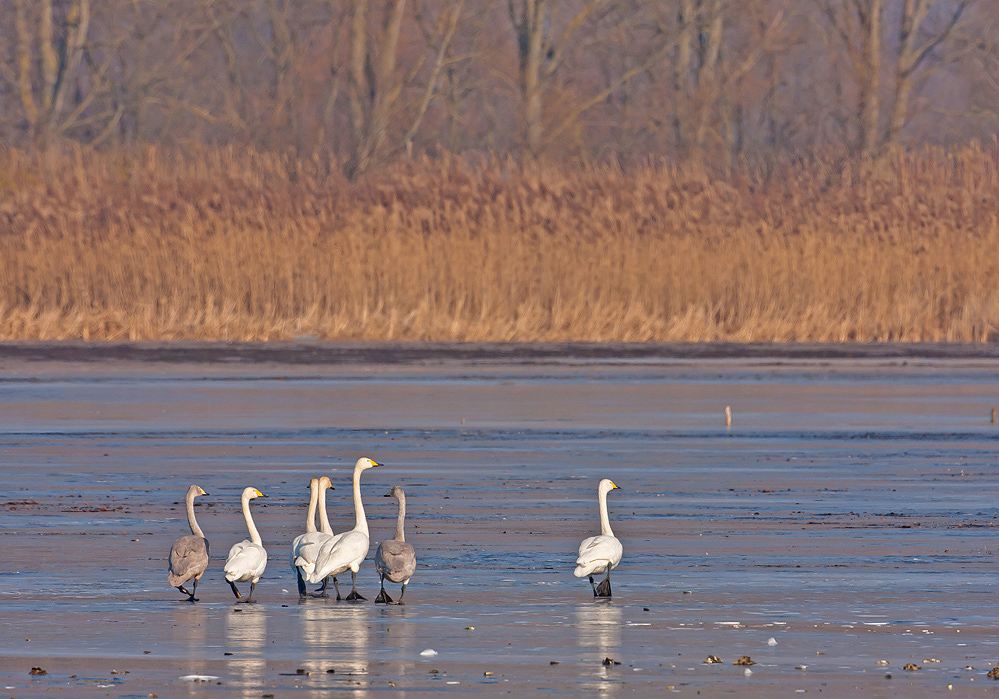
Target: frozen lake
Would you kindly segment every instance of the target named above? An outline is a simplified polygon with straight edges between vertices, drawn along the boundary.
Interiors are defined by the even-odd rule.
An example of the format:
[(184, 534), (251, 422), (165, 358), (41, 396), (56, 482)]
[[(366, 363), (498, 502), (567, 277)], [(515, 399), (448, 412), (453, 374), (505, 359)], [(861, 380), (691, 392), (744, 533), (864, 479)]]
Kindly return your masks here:
[[(990, 410), (999, 403), (999, 360), (990, 355), (772, 356), (751, 351), (717, 356), (601, 356), (420, 354), (387, 360), (375, 351), (332, 364), (271, 355), (227, 361), (211, 351), (166, 358), (167, 351), (98, 361), (86, 353), (35, 350), (0, 356), (0, 685), (8, 696), (319, 696), (334, 688), (362, 696), (418, 696), (432, 692), (541, 694), (789, 696), (824, 691), (833, 696), (921, 696), (953, 689), (965, 697), (999, 690), (986, 674), (999, 659), (999, 607), (994, 603), (999, 426), (990, 423)], [(288, 559), (290, 541), (304, 529), (309, 477), (330, 475), (329, 513), (336, 532), (353, 526), (350, 473), (359, 455), (387, 464), (361, 478), (373, 546), (394, 533), (395, 501), (382, 496), (396, 483), (408, 492), (407, 536), (420, 561), (402, 607), (312, 599), (300, 604)], [(613, 578), (614, 600), (593, 600), (588, 583), (571, 576), (579, 540), (598, 532), (596, 485), (605, 476), (622, 487), (609, 495), (610, 519), (626, 553)], [(188, 533), (182, 496), (191, 482), (207, 490), (196, 511), (212, 547), (212, 563), (193, 606), (165, 582), (166, 556), (173, 538)], [(238, 495), (249, 484), (269, 495), (251, 506), (271, 559), (253, 605), (236, 605), (221, 570), (229, 546), (245, 536)], [(358, 589), (372, 601), (379, 581), (370, 558), (358, 575)], [(751, 676), (732, 661), (752, 656)], [(207, 684), (179, 679), (191, 675), (214, 676)]]

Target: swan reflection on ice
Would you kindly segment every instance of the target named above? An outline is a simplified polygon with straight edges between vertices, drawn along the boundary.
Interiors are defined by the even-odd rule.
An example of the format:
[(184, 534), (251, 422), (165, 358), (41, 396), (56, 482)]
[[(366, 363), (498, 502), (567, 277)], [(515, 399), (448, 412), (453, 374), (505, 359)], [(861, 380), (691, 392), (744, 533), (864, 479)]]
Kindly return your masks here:
[(616, 694), (618, 683), (607, 681), (616, 678), (620, 673), (613, 670), (614, 666), (605, 666), (599, 663), (606, 658), (618, 659), (621, 646), (622, 610), (608, 601), (577, 606), (575, 614), (575, 632), (577, 644), (584, 652), (583, 656), (588, 662), (592, 659), (595, 664), (594, 676), (597, 680), (592, 683), (584, 683), (583, 687), (588, 690), (598, 690), (601, 696), (609, 696)]
[[(301, 667), (311, 672), (327, 672), (330, 668), (335, 669), (335, 675), (367, 675), (371, 632), (368, 618), (369, 608), (364, 605), (348, 605), (332, 603), (310, 604), (300, 606), (301, 613), (298, 617), (300, 625), (299, 637), (304, 645)], [(354, 687), (351, 692), (354, 697), (362, 697), (368, 695), (364, 689)]]
[(171, 644), (176, 647), (186, 649), (186, 657), (182, 666), (183, 670), (182, 674), (208, 674), (204, 651), (207, 643), (207, 626), (210, 615), (206, 610), (198, 605), (185, 604), (170, 605), (169, 616), (169, 635)]
[(230, 676), (229, 682), (241, 689), (241, 696), (247, 699), (260, 696), (260, 688), (265, 678), (266, 663), (264, 655), (266, 647), (267, 629), (266, 608), (247, 605), (241, 608), (233, 608), (226, 613), (225, 622), (226, 649), (234, 655), (226, 657), (226, 666)]

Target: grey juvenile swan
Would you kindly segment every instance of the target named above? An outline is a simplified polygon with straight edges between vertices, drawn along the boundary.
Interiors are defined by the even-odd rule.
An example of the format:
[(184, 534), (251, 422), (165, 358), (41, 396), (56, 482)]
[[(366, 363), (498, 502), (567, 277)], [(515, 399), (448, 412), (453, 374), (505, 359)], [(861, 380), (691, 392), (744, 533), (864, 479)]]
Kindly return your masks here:
[[(405, 491), (397, 485), (384, 497), (395, 497), (398, 501), (398, 513), (395, 536), (393, 539), (385, 540), (379, 544), (375, 557), (375, 566), (381, 579), (381, 590), (374, 603), (401, 604), (408, 583), (416, 569), (416, 556), (413, 546), (405, 542), (404, 527), (406, 508)], [(401, 593), (398, 601), (394, 602), (384, 589), (384, 583), (386, 579), (394, 583), (402, 583)]]
[[(208, 495), (199, 485), (190, 485), (185, 498), (188, 521), (192, 534), (180, 537), (172, 545), (169, 556), (168, 583), (188, 596), (188, 601), (194, 602), (198, 601), (195, 595), (198, 582), (208, 567), (210, 554), (208, 541), (196, 520), (194, 512), (194, 500), (197, 496)], [(193, 586), (190, 592), (185, 589), (184, 583), (193, 579)]]

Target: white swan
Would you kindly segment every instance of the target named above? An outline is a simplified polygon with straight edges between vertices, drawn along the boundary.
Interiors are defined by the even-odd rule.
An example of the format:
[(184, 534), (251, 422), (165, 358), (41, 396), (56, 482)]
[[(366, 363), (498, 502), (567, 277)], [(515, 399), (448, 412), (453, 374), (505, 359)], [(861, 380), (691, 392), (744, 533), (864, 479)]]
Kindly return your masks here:
[[(318, 479), (313, 478), (310, 482), (311, 497), (306, 522), (306, 533), (298, 536), (293, 542), (290, 557), (291, 565), (296, 574), (300, 598), (305, 598), (307, 594), (305, 582), (314, 570), (316, 557), (322, 544), (333, 535), (326, 508), (326, 491), (332, 488), (332, 483), (326, 475)], [(315, 523), (315, 517), (317, 506), (319, 507), (321, 529), (317, 530)]]
[[(395, 497), (398, 501), (398, 511), (395, 538), (380, 542), (375, 557), (375, 566), (381, 579), (381, 590), (374, 603), (402, 604), (406, 587), (416, 568), (416, 556), (413, 546), (405, 542), (404, 525), (406, 510), (405, 492), (398, 484), (384, 497)], [(398, 602), (394, 602), (384, 589), (385, 578), (394, 583), (401, 583), (402, 589)]]
[[(620, 488), (609, 479), (602, 479), (598, 487), (598, 494), (601, 534), (583, 540), (580, 545), (574, 575), (579, 578), (588, 577), (595, 597), (611, 597), (610, 571), (618, 565), (622, 557), (623, 551), (622, 544), (614, 535), (609, 522), (606, 498), (609, 491)], [(606, 572), (607, 577), (595, 588), (593, 575)]]
[[(195, 595), (198, 582), (208, 567), (210, 555), (209, 544), (196, 520), (194, 510), (194, 500), (197, 496), (208, 495), (199, 485), (190, 485), (185, 498), (188, 521), (192, 534), (180, 537), (172, 545), (169, 556), (168, 583), (188, 596), (188, 601), (194, 602), (198, 601)], [(193, 589), (188, 593), (183, 584), (193, 579)]]
[(317, 583), (332, 575), (337, 599), (341, 599), (338, 588), (336, 576), (349, 569), (352, 575), (352, 591), (347, 595), (346, 600), (361, 600), (366, 599), (356, 591), (356, 574), (369, 549), (369, 532), (361, 499), (360, 484), (360, 475), (365, 470), (383, 465), (363, 456), (356, 462), (353, 474), (353, 496), (356, 520), (354, 529), (328, 539), (322, 546), (316, 558), (316, 565), (309, 582)]
[(234, 583), (250, 581), (251, 585), (249, 593), (245, 602), (251, 602), (255, 586), (265, 570), (267, 561), (267, 554), (264, 548), (259, 534), (250, 514), (249, 501), (257, 497), (264, 497), (263, 493), (252, 487), (248, 487), (243, 490), (241, 498), (241, 505), (250, 538), (234, 544), (230, 550), (224, 567), (225, 577), (237, 599), (243, 597)]
[(299, 556), (303, 544), (308, 542), (310, 536), (317, 533), (315, 522), (316, 509), (318, 500), (319, 482), (318, 478), (312, 478), (309, 483), (310, 497), (307, 513), (306, 524), (306, 533), (297, 536), (292, 543), (290, 555), (290, 564), (296, 575), (299, 594), (301, 599), (306, 596), (306, 589), (301, 568), (296, 564), (296, 560)]

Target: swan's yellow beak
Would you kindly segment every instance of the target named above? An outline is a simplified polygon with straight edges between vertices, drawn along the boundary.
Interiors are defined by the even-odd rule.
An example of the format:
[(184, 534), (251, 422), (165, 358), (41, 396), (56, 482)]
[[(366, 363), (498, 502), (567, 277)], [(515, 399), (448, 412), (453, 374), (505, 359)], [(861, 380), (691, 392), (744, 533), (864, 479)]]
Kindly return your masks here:
[(204, 489), (199, 486), (199, 494), (203, 496), (208, 496), (209, 494)]
[(621, 488), (612, 481), (611, 483), (612, 489), (619, 489)]
[(257, 497), (266, 497), (262, 492), (256, 489), (254, 491)]
[(372, 467), (377, 467), (384, 466), (384, 464), (382, 463), (377, 462), (373, 460), (370, 460), (371, 462)]

